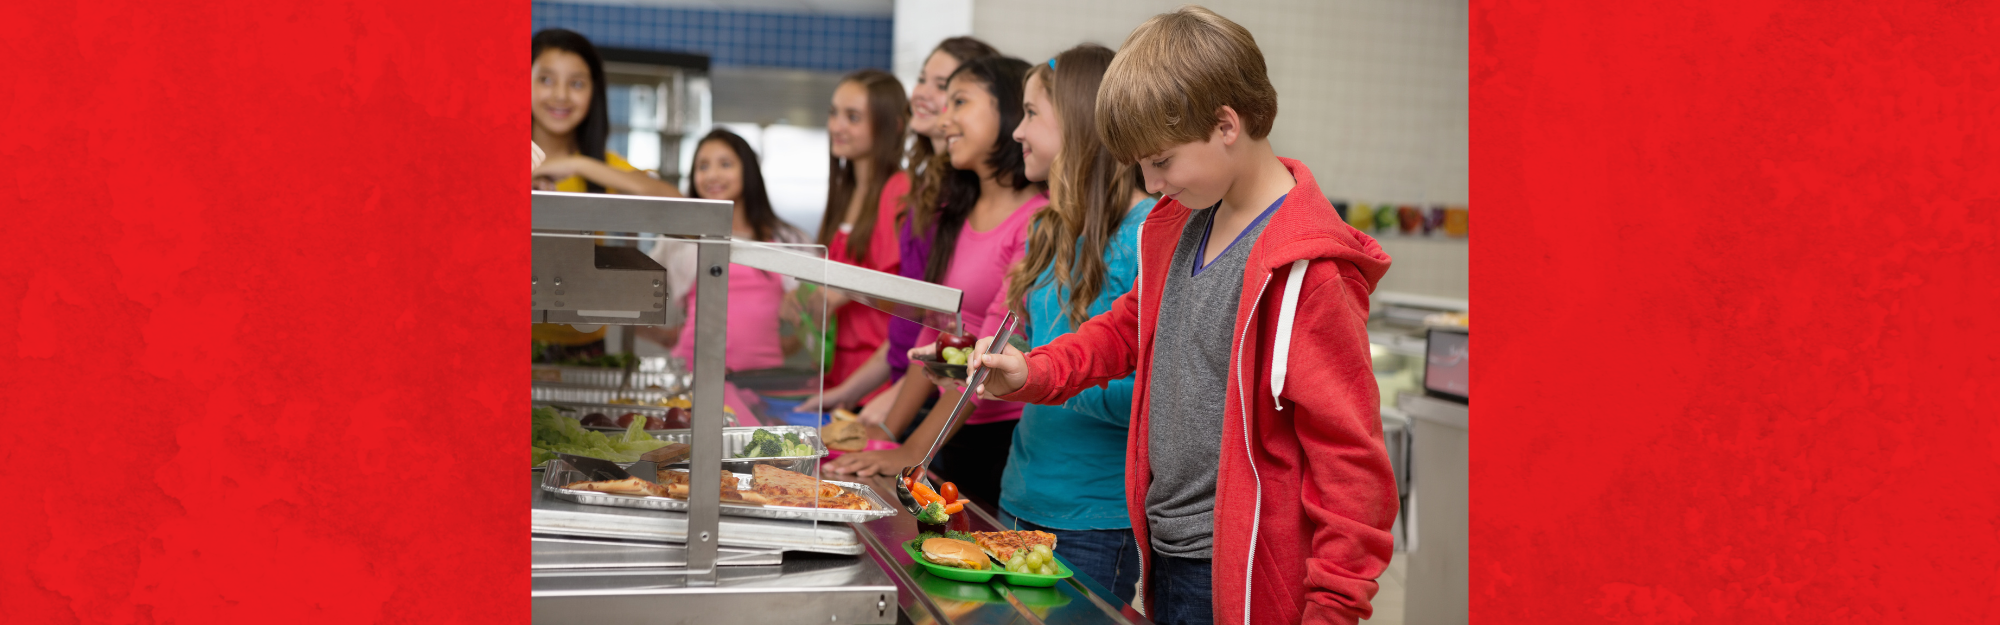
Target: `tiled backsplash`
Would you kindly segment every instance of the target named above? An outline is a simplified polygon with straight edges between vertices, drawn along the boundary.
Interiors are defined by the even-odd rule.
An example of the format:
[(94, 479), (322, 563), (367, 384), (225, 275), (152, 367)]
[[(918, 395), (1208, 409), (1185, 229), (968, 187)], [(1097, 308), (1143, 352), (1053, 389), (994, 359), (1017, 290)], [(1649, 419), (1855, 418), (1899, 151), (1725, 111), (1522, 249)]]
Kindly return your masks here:
[[(1279, 112), (1271, 140), (1281, 155), (1297, 158), (1309, 165), (1327, 196), (1368, 203), (1465, 206), (1468, 202), (1468, 4), (1462, 0), (1204, 0), (1199, 3), (1249, 29), (1266, 58), (1269, 76), (1279, 95)], [(973, 33), (1011, 55), (1037, 63), (1077, 43), (1094, 42), (1116, 49), (1133, 28), (1157, 13), (1170, 11), (1188, 0), (1134, 0), (1094, 2), (1067, 0), (975, 1)]]
[(578, 31), (600, 46), (707, 54), (717, 66), (794, 68), (821, 71), (844, 72), (862, 68), (888, 69), (891, 65), (892, 20), (888, 17), (704, 9), (666, 6), (643, 6), (534, 1), (531, 8), (532, 30), (558, 27)]
[[(1271, 142), (1279, 154), (1305, 162), (1328, 197), (1366, 204), (1468, 207), (1468, 4), (1462, 0), (1200, 0), (1201, 4), (1249, 29), (1265, 56), (1270, 78), (1279, 95), (1279, 111)], [(1009, 54), (1037, 63), (1068, 47), (1087, 41), (1117, 49), (1131, 30), (1155, 14), (1170, 11), (1188, 0), (1130, 0), (1091, 2), (1065, 0), (974, 1), (973, 33)], [(1377, 289), (1453, 298), (1466, 298), (1468, 247), (1465, 239), (1411, 237), (1383, 232), (1374, 234), (1397, 261)]]

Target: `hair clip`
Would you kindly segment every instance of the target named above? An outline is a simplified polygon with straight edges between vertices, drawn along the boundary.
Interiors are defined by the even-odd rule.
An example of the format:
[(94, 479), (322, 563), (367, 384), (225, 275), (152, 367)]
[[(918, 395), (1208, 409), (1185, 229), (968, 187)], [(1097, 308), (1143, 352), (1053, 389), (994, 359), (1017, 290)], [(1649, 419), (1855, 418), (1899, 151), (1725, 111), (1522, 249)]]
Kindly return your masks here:
[(1050, 58), (1047, 64), (1053, 71), (1056, 67), (1056, 59), (1052, 58)]

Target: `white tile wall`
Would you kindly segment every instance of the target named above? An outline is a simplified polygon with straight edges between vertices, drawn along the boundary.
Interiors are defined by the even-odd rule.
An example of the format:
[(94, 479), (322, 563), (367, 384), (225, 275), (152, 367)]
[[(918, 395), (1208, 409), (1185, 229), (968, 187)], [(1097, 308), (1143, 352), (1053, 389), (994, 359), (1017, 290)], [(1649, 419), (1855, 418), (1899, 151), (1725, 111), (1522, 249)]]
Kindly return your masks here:
[[(1468, 8), (1466, 0), (1210, 0), (1203, 5), (1245, 26), (1258, 41), (1279, 98), (1279, 113), (1271, 139), (1279, 154), (1306, 162), (1328, 196), (1369, 204), (1466, 205), (1468, 201)], [(1036, 63), (1080, 42), (1091, 41), (1116, 49), (1132, 29), (1151, 16), (1184, 4), (1183, 0), (984, 0), (974, 3), (973, 33), (1007, 53)], [(1447, 242), (1410, 241), (1389, 250), (1398, 261), (1381, 288), (1464, 299), (1466, 247), (1463, 240)], [(1378, 234), (1389, 247), (1398, 235)]]
[(902, 82), (906, 90), (911, 89), (923, 63), (938, 43), (950, 37), (973, 34), (974, 0), (896, 0), (894, 5), (893, 44), (892, 52), (893, 72)]

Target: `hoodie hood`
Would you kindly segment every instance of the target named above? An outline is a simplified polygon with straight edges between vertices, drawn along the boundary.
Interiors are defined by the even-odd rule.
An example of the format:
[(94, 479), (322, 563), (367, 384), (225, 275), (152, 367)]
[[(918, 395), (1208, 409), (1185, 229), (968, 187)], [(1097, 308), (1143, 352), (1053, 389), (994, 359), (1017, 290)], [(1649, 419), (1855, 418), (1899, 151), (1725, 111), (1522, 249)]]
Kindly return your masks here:
[(1249, 267), (1273, 274), (1288, 265), (1275, 335), (1270, 393), (1279, 410), (1284, 409), (1280, 398), (1287, 383), (1291, 340), (1303, 281), (1311, 261), (1321, 259), (1345, 261), (1356, 267), (1370, 294), (1392, 262), (1376, 240), (1346, 223), (1330, 205), (1307, 167), (1298, 161), (1280, 157), (1296, 182), (1251, 252)]
[(1375, 239), (1347, 224), (1332, 207), (1309, 170), (1297, 160), (1278, 157), (1296, 179), (1296, 185), (1286, 198), (1252, 251), (1250, 265), (1268, 272), (1300, 260), (1331, 259), (1347, 261), (1355, 266), (1371, 292), (1390, 266), (1391, 259)]

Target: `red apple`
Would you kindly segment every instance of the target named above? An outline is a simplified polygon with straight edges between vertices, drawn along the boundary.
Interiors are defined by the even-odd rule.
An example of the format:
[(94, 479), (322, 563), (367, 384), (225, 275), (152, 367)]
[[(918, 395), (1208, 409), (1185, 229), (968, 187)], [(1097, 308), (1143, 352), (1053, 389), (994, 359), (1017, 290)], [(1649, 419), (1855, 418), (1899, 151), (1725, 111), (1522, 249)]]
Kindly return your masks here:
[(642, 422), (647, 418), (643, 415), (636, 412), (628, 412), (618, 417), (616, 421), (617, 427), (622, 428), (629, 428), (631, 423), (636, 419)]
[(669, 407), (666, 411), (666, 415), (663, 421), (662, 429), (686, 429), (691, 427), (691, 420), (689, 412), (685, 409), (678, 407)]
[(587, 415), (580, 420), (581, 425), (588, 427), (615, 427), (615, 422), (609, 417), (601, 413), (592, 413)]
[(962, 334), (940, 333), (937, 342), (937, 346), (940, 352), (946, 347), (951, 347), (961, 349), (969, 349), (975, 347), (978, 340), (976, 336), (968, 334)]

